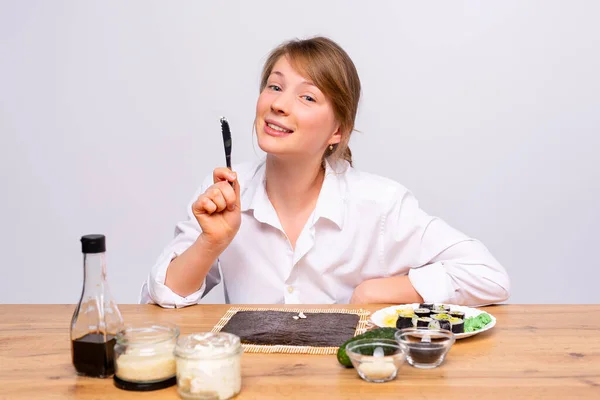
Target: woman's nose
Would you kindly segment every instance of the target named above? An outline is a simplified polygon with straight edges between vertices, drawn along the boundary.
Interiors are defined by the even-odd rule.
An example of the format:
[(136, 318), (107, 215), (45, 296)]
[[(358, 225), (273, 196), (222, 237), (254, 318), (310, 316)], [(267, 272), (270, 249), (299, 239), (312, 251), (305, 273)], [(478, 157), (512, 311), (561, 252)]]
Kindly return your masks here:
[(290, 96), (284, 93), (282, 93), (276, 97), (271, 104), (271, 108), (273, 112), (278, 114), (285, 115), (289, 115), (290, 103)]

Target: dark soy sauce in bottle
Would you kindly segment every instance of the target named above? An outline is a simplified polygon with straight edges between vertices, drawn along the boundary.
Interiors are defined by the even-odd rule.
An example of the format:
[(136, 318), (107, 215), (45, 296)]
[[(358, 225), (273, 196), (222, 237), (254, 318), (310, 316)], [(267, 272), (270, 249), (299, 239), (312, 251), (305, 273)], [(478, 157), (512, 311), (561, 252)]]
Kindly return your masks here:
[(78, 373), (82, 375), (97, 377), (108, 377), (114, 374), (114, 355), (115, 335), (110, 335), (104, 336), (103, 334), (95, 333), (88, 333), (82, 337), (72, 341), (72, 347), (73, 363)]
[(122, 327), (123, 321), (118, 308), (110, 294), (106, 278), (105, 236), (101, 235), (86, 235), (81, 238), (84, 261), (84, 283), (81, 297), (73, 316), (71, 324), (71, 340), (72, 362), (78, 374), (93, 377), (106, 378), (114, 374), (114, 349), (116, 332)]

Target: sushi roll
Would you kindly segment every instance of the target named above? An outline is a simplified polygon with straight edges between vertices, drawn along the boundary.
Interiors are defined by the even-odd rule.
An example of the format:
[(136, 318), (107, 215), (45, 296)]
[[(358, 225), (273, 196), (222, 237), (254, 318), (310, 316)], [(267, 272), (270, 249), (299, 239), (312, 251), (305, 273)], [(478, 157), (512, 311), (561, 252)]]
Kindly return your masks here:
[(428, 317), (421, 317), (416, 320), (416, 327), (419, 328), (428, 328), (429, 323), (432, 321), (432, 318)]
[(433, 319), (428, 325), (428, 329), (435, 330), (441, 330), (439, 329), (447, 330), (451, 331), (451, 323), (447, 320), (439, 320)]
[(441, 320), (439, 321), (440, 327), (440, 329), (444, 329), (450, 331), (451, 331), (452, 327), (452, 326), (449, 320)]
[(433, 310), (434, 306), (434, 303), (422, 303), (419, 305), (419, 309), (426, 309)]
[(449, 323), (450, 321), (451, 327), (451, 331), (456, 334), (460, 333), (464, 333), (464, 320), (459, 318), (450, 318)]
[(427, 308), (419, 308), (414, 310), (414, 314), (419, 317), (429, 317), (431, 312), (431, 310)]
[(453, 318), (448, 314), (443, 313), (439, 313), (437, 314), (433, 314), (431, 317), (436, 320), (450, 320), (450, 318)]
[(445, 310), (440, 310), (434, 309), (433, 311), (432, 309), (430, 316), (432, 317), (436, 315), (440, 315), (441, 314), (446, 315), (449, 313)]
[(455, 318), (459, 318), (464, 320), (465, 318), (465, 312), (459, 311), (452, 311), (448, 313), (450, 314), (449, 315)]
[(396, 322), (396, 328), (401, 329), (414, 327), (413, 319), (416, 315), (409, 313), (402, 313), (398, 315), (398, 318)]
[(433, 307), (432, 311), (442, 312), (447, 313), (450, 311), (450, 306), (441, 304), (437, 304)]

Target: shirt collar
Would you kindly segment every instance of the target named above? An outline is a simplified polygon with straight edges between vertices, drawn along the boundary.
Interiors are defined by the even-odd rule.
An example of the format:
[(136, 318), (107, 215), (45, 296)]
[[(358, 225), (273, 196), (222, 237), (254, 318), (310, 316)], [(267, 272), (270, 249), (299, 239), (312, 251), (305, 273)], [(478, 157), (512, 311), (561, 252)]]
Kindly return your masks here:
[(333, 164), (326, 160), (326, 167), (324, 180), (315, 209), (314, 217), (316, 222), (319, 218), (328, 219), (337, 225), (339, 229), (343, 228), (346, 205), (346, 183), (345, 176), (350, 165), (345, 161), (333, 163)]
[[(336, 224), (342, 230), (344, 220), (346, 203), (345, 195), (346, 193), (346, 184), (345, 175), (349, 168), (349, 164), (345, 161), (334, 163), (332, 164), (326, 160), (325, 165), (325, 176), (315, 209), (313, 222), (315, 222), (320, 218), (324, 218), (329, 220)], [(241, 212), (253, 210), (255, 218), (263, 223), (267, 223), (280, 229), (282, 229), (276, 213), (267, 195), (265, 188), (265, 175), (266, 162), (262, 161), (258, 165), (252, 178), (248, 180), (245, 188), (242, 188), (241, 199)]]
[(259, 221), (273, 226), (283, 231), (276, 213), (267, 195), (265, 187), (265, 169), (266, 163), (264, 159), (256, 167), (253, 177), (247, 181), (246, 187), (242, 189), (240, 196), (241, 206), (241, 211), (246, 212), (252, 210), (254, 217)]

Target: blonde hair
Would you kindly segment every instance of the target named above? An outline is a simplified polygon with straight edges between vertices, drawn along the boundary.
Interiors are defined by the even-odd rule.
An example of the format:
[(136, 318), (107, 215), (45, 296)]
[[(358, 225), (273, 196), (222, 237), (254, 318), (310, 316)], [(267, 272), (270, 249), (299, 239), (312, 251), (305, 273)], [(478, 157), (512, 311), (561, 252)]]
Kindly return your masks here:
[(340, 125), (341, 139), (340, 143), (333, 146), (333, 150), (327, 148), (322, 158), (344, 159), (352, 165), (352, 154), (348, 145), (351, 133), (353, 131), (360, 97), (361, 85), (357, 71), (354, 64), (346, 52), (336, 43), (324, 36), (301, 40), (297, 39), (283, 43), (272, 51), (264, 65), (261, 78), (260, 91), (264, 89), (274, 66), (281, 57), (286, 56), (294, 69), (309, 79), (321, 90), (331, 103), (336, 120)]

